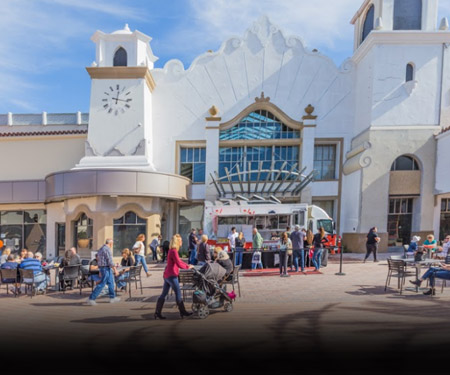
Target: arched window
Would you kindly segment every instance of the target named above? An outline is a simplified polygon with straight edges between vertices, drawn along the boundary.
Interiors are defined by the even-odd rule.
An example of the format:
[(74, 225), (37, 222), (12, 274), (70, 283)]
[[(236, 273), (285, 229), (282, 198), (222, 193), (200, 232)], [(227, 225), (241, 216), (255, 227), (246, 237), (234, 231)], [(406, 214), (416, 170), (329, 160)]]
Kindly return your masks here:
[(414, 78), (414, 68), (413, 64), (409, 63), (408, 63), (406, 67), (406, 82), (412, 81)]
[(146, 219), (140, 217), (135, 213), (131, 211), (127, 211), (123, 216), (119, 218), (114, 220), (113, 225), (113, 238), (114, 242), (113, 253), (114, 256), (120, 256), (123, 249), (128, 247), (131, 251), (133, 245), (136, 241), (137, 236), (140, 234), (145, 234), (147, 228), (146, 223), (147, 223)]
[(73, 222), (74, 232), (74, 246), (78, 248), (84, 248), (90, 249), (92, 248), (93, 234), (93, 222), (84, 212), (80, 215), (79, 219)]
[(116, 51), (116, 52), (114, 56), (113, 65), (114, 66), (127, 66), (127, 53), (125, 49), (121, 47)]
[(372, 30), (373, 30), (374, 26), (374, 9), (375, 11), (374, 5), (371, 5), (366, 15), (363, 26), (362, 39), (363, 42)]
[(300, 132), (289, 127), (281, 122), (277, 117), (267, 110), (257, 110), (242, 118), (238, 124), (228, 129), (220, 131), (220, 141), (237, 140), (289, 139), (293, 139), (300, 138)]
[(409, 156), (403, 155), (402, 155), (395, 160), (391, 167), (391, 171), (406, 171), (419, 170), (419, 167), (417, 161), (413, 158)]
[(420, 30), (422, 21), (422, 0), (395, 0), (394, 5), (394, 15), (393, 30)]
[[(274, 172), (269, 174), (268, 170), (292, 170), (297, 173), (299, 162), (299, 150), (298, 141), (294, 141), (300, 138), (300, 131), (289, 127), (270, 112), (266, 110), (256, 110), (242, 118), (239, 123), (227, 129), (220, 131), (220, 141), (227, 141), (226, 147), (220, 147), (219, 152), (219, 177), (225, 177), (229, 174), (232, 181), (239, 181), (240, 178), (247, 182), (250, 177), (250, 181), (263, 181), (270, 177), (278, 179), (282, 179), (285, 175)], [(281, 140), (279, 139), (292, 140), (293, 145), (285, 145), (281, 146), (277, 145), (267, 145), (268, 140)], [(243, 145), (238, 141), (245, 141), (247, 140), (265, 140), (266, 145), (262, 146), (248, 145)], [(243, 176), (239, 177), (236, 173), (245, 172)], [(239, 142), (235, 145), (229, 143), (233, 141)]]

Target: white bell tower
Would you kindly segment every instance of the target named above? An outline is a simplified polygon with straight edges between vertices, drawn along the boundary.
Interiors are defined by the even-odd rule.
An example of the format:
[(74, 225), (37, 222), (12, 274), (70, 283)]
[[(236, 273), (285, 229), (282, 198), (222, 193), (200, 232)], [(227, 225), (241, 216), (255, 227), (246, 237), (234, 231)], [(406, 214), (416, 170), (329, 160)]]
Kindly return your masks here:
[(85, 147), (85, 155), (74, 169), (99, 168), (109, 168), (154, 170), (152, 159), (152, 92), (155, 86), (154, 80), (150, 72), (157, 57), (154, 56), (150, 46), (151, 37), (137, 31), (131, 32), (127, 24), (123, 29), (107, 34), (97, 30), (91, 38), (96, 45), (96, 58), (91, 67), (86, 68), (92, 80), (89, 117), (88, 136)]

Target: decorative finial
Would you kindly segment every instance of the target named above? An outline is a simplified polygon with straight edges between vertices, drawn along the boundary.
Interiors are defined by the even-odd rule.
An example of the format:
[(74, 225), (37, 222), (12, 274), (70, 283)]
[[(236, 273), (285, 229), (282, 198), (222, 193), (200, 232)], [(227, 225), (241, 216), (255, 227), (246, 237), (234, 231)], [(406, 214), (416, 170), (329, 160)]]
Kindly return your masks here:
[(318, 117), (311, 114), (313, 113), (315, 109), (311, 104), (307, 104), (309, 105), (304, 109), (307, 115), (303, 116), (302, 119), (305, 120), (314, 120)]
[(442, 18), (440, 25), (439, 30), (441, 30), (445, 31), (449, 29), (449, 25), (448, 20), (445, 16), (444, 18)]
[(126, 31), (130, 31), (128, 24), (126, 23), (124, 27), (125, 32)]
[(212, 117), (213, 117), (217, 116), (219, 112), (218, 108), (214, 105), (209, 109), (209, 112)]
[(97, 65), (96, 61), (93, 61), (91, 65), (93, 67), (97, 67), (98, 63)]
[(261, 92), (261, 96), (258, 98), (259, 97), (255, 97), (255, 102), (268, 102), (270, 101), (270, 97), (266, 97), (264, 96), (264, 92)]
[(210, 49), (211, 50), (207, 50), (208, 53), (212, 53), (214, 51)]

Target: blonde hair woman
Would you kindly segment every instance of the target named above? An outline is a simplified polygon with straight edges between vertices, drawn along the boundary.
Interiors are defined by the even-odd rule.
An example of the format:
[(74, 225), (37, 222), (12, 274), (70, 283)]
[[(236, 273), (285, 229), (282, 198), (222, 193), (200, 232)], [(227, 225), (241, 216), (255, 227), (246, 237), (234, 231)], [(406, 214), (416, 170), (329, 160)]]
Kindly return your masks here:
[(115, 277), (115, 279), (118, 289), (122, 291), (125, 290), (126, 284), (125, 280), (129, 275), (130, 267), (134, 266), (134, 262), (131, 251), (127, 248), (122, 249), (122, 255), (121, 266), (125, 268), (120, 271), (118, 276)]
[(165, 317), (161, 314), (165, 299), (171, 288), (174, 292), (179, 310), (181, 318), (192, 315), (192, 313), (187, 312), (182, 299), (180, 285), (179, 286), (178, 276), (181, 269), (189, 269), (194, 267), (187, 264), (180, 259), (178, 252), (182, 244), (182, 240), (181, 235), (177, 234), (172, 237), (170, 244), (170, 248), (168, 254), (166, 267), (163, 274), (164, 282), (162, 293), (158, 299), (154, 316), (155, 319), (165, 319)]
[(145, 258), (145, 243), (144, 245), (145, 238), (145, 234), (139, 234), (136, 239), (136, 241), (132, 248), (135, 255), (135, 265), (137, 266), (141, 263), (147, 276), (148, 277), (152, 275), (148, 272), (148, 269)]
[(199, 245), (198, 246), (197, 255), (196, 257), (198, 266), (199, 265), (203, 265), (206, 263), (211, 261), (211, 257), (208, 244), (207, 245), (208, 238), (209, 237), (205, 234), (201, 236), (201, 241)]
[(11, 249), (8, 247), (6, 247), (3, 251), (1, 256), (0, 259), (0, 264), (3, 264), (7, 262), (7, 259), (8, 257), (11, 253)]

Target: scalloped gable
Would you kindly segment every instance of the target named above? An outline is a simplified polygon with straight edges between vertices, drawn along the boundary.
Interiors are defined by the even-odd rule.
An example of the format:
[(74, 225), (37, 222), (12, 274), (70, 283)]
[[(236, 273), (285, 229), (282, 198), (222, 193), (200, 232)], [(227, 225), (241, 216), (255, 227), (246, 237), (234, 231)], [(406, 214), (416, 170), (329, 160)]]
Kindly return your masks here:
[(204, 118), (212, 104), (220, 108), (224, 122), (231, 119), (246, 106), (253, 104), (255, 96), (259, 96), (262, 91), (277, 105), (293, 118), (299, 119), (303, 114), (303, 109), (311, 102), (317, 109), (318, 121), (333, 111), (352, 91), (352, 74), (354, 67), (353, 60), (346, 60), (339, 69), (333, 61), (315, 50), (311, 51), (306, 49), (301, 38), (294, 36), (287, 36), (264, 15), (246, 31), (243, 38), (232, 37), (223, 43), (218, 51), (205, 53), (196, 58), (187, 71), (180, 60), (169, 60), (162, 69), (153, 69), (152, 74), (156, 82), (155, 99), (160, 103), (175, 101), (182, 105), (170, 109), (187, 113), (185, 117), (182, 113), (174, 115), (179, 118), (189, 117), (193, 121), (199, 118)]

